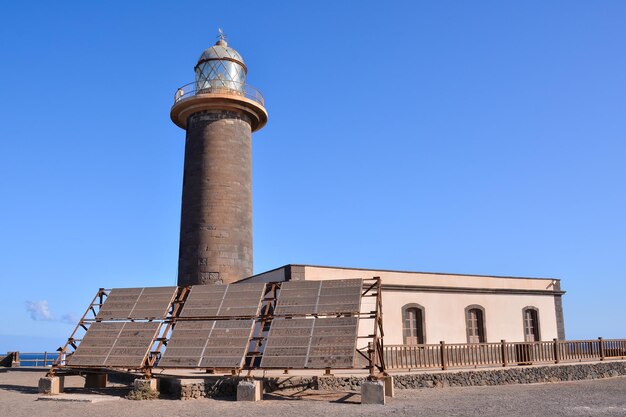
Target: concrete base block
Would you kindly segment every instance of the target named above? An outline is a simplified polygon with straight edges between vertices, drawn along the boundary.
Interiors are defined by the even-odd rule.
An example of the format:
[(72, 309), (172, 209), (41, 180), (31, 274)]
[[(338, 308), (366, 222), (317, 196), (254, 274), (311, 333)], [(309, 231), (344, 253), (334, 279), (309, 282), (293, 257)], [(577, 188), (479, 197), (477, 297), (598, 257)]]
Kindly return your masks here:
[(38, 385), (38, 391), (43, 394), (50, 395), (57, 395), (62, 393), (64, 388), (64, 377), (54, 376), (52, 377), (46, 377), (40, 378)]
[(155, 378), (152, 378), (148, 379), (135, 379), (134, 382), (134, 391), (142, 391), (146, 390), (153, 391), (157, 391), (157, 379)]
[(89, 373), (91, 374), (86, 374), (84, 387), (93, 389), (98, 388), (106, 388), (108, 379), (107, 374), (95, 373)]
[(384, 380), (384, 386), (385, 396), (388, 397), (392, 398), (395, 396), (394, 383), (394, 377), (392, 376), (387, 376)]
[(252, 380), (243, 380), (238, 383), (237, 388), (237, 401), (258, 401), (262, 400), (262, 381)]
[(361, 404), (376, 404), (385, 405), (385, 387), (383, 381), (362, 381), (361, 386)]

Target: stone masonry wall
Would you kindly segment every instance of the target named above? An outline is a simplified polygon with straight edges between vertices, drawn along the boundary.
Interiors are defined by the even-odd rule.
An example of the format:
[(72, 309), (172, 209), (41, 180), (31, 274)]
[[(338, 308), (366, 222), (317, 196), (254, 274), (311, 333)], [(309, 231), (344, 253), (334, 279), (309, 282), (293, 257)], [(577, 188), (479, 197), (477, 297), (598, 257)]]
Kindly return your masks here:
[[(426, 388), (520, 384), (584, 380), (626, 376), (626, 361), (612, 361), (608, 362), (519, 367), (511, 367), (498, 369), (471, 370), (401, 374), (394, 374), (394, 386), (398, 389), (415, 389)], [(174, 398), (187, 399), (206, 397), (235, 397), (238, 379), (226, 377), (212, 377), (201, 379), (187, 379), (163, 378), (161, 382), (161, 392)], [(295, 390), (351, 391), (358, 392), (364, 377), (352, 377), (315, 376), (309, 377), (264, 378), (264, 392), (271, 392), (285, 390)]]
[(253, 265), (252, 228), (251, 128), (249, 118), (245, 114), (229, 111), (216, 110), (196, 112), (188, 118), (185, 152), (179, 255), (178, 285), (217, 284), (226, 284), (252, 275)]

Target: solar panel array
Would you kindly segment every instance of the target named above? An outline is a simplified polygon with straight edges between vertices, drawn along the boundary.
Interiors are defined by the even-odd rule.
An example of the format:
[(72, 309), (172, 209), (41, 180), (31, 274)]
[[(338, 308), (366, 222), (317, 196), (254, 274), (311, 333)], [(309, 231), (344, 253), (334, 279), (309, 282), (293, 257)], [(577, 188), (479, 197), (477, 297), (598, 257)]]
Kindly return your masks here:
[(219, 285), (200, 285), (192, 286), (189, 294), (180, 315), (181, 318), (199, 317), (253, 317), (258, 315), (260, 306), (265, 293), (265, 283), (251, 283), (249, 284)]
[[(296, 281), (282, 283), (273, 313), (274, 317), (263, 350), (260, 366), (267, 368), (352, 368), (354, 363), (359, 318), (350, 315), (360, 312), (363, 279), (328, 281)], [(260, 322), (260, 311), (264, 302), (266, 283), (225, 285), (197, 285), (192, 287), (174, 324), (165, 350), (156, 366), (164, 368), (220, 368), (235, 369), (243, 366), (255, 328)], [(67, 360), (69, 366), (118, 367), (136, 369), (142, 367), (175, 298), (178, 287), (159, 287), (153, 288), (112, 289), (96, 317), (76, 350)], [(121, 320), (156, 320), (149, 322), (130, 322)], [(348, 315), (348, 317), (316, 317)], [(297, 315), (310, 317), (290, 318)]]
[(336, 317), (334, 318), (315, 318), (273, 319), (264, 350), (260, 366), (264, 368), (353, 368), (358, 328), (358, 317)]
[(321, 315), (345, 313), (359, 313), (360, 307), (363, 279), (348, 279), (346, 280), (316, 281), (290, 281), (282, 284), (274, 314), (279, 315), (298, 315), (313, 314)]
[(177, 287), (151, 287), (149, 288), (118, 288), (112, 289), (98, 313), (96, 319), (106, 320), (151, 319), (163, 318), (165, 317), (177, 291)]
[(198, 368), (238, 368), (242, 366), (254, 326), (254, 320), (250, 319), (239, 320), (181, 321), (176, 324), (164, 353), (158, 364), (159, 367)]
[(67, 362), (69, 366), (95, 366), (133, 368), (141, 368), (155, 338), (160, 326), (160, 322), (96, 322), (91, 325), (74, 353), (68, 357)]

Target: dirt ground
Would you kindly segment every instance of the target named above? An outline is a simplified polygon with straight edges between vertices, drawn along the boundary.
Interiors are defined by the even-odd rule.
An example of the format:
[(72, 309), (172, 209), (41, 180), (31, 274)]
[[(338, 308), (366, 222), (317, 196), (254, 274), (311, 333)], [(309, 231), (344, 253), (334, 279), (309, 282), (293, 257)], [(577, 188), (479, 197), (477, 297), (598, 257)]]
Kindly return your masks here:
[[(541, 416), (559, 417), (564, 416), (626, 416), (626, 378), (622, 377), (602, 380), (490, 387), (442, 388), (414, 390), (396, 390), (396, 397), (388, 400), (387, 406), (361, 405), (359, 395), (348, 393), (321, 393), (313, 391), (275, 395), (266, 395), (264, 401), (255, 403), (205, 399), (183, 401), (177, 400), (132, 401), (124, 399), (94, 403), (81, 403), (38, 401), (37, 384), (43, 372), (10, 370), (0, 373), (0, 416), (15, 417), (54, 416), (90, 416), (141, 417), (166, 416), (170, 417), (203, 416), (235, 417), (241, 416), (260, 417), (325, 416), (371, 416), (375, 414), (402, 416), (518, 416), (528, 417)], [(85, 395), (86, 391), (82, 388), (83, 378), (70, 376), (66, 381), (66, 392)], [(110, 397), (114, 396), (123, 397), (130, 388), (118, 385), (93, 394)]]

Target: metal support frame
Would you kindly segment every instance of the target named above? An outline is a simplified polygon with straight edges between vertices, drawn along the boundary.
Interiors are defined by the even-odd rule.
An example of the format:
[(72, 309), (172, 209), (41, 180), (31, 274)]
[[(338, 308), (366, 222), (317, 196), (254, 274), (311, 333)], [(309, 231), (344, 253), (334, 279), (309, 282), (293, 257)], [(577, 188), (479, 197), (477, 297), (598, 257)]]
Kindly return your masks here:
[[(86, 332), (92, 323), (96, 321), (96, 317), (100, 308), (103, 304), (110, 291), (103, 288), (100, 288), (85, 311), (78, 323), (65, 344), (61, 349), (57, 358), (53, 363), (47, 374), (48, 378), (54, 376), (61, 368), (65, 367), (66, 358), (76, 350), (77, 346), (76, 342), (83, 340), (76, 337), (81, 329)], [(93, 318), (89, 318), (90, 312), (93, 316)]]
[(379, 379), (386, 376), (383, 348), (383, 341), (384, 335), (382, 315), (382, 302), (381, 281), (380, 277), (374, 277), (363, 281), (368, 283), (366, 289), (362, 292), (361, 297), (375, 297), (375, 305), (374, 310), (364, 313), (359, 317), (362, 319), (369, 319), (373, 320), (373, 328), (372, 334), (365, 336), (358, 336), (359, 339), (369, 339), (365, 355), (359, 348), (356, 352), (368, 361), (367, 368), (369, 372), (370, 379)]
[(376, 352), (370, 366), (370, 375), (372, 372), (373, 367), (377, 367), (380, 373), (385, 375), (385, 369), (386, 371), (384, 356), (384, 345), (383, 341), (384, 337), (382, 303), (381, 277), (374, 277), (375, 281), (376, 297), (375, 324), (375, 330), (373, 343), (375, 352)]
[[(159, 336), (155, 339), (153, 341), (150, 352), (144, 363), (143, 371), (146, 378), (150, 378), (152, 369), (158, 362), (161, 356), (163, 347), (166, 347), (170, 337), (174, 322), (172, 319), (179, 315), (190, 291), (190, 287), (179, 287), (175, 297), (168, 310), (168, 314), (162, 323), (158, 333)], [(154, 346), (156, 342), (156, 347)]]
[[(275, 309), (278, 296), (278, 291), (280, 288), (280, 283), (268, 283), (266, 287), (265, 294), (261, 306), (261, 312), (256, 323), (245, 355), (244, 366), (248, 371), (246, 376), (250, 377), (253, 370), (257, 368), (253, 364), (262, 354), (261, 348), (267, 338), (264, 334), (266, 326), (269, 326), (273, 318), (273, 312)], [(250, 351), (250, 343), (254, 343), (254, 347)], [(242, 370), (244, 369), (240, 369), (238, 375)], [(254, 336), (256, 332), (258, 335)]]
[[(77, 336), (82, 329), (86, 332), (93, 323), (104, 320), (95, 318), (111, 290), (99, 289), (49, 371), (47, 376), (53, 376), (58, 373), (68, 374), (73, 373), (118, 371), (137, 372), (142, 373), (145, 378), (151, 378), (153, 367), (158, 367), (159, 360), (170, 339), (172, 331), (178, 321), (246, 319), (254, 319), (255, 323), (246, 349), (243, 364), (238, 368), (201, 368), (212, 373), (218, 370), (229, 371), (234, 376), (239, 376), (245, 370), (249, 378), (253, 370), (260, 369), (266, 370), (279, 368), (260, 368), (256, 363), (263, 353), (263, 347), (267, 339), (267, 330), (273, 319), (280, 317), (317, 317), (316, 314), (300, 314), (285, 316), (275, 316), (274, 313), (281, 285), (280, 281), (266, 284), (266, 286), (259, 313), (253, 317), (242, 317), (226, 316), (203, 318), (180, 318), (180, 314), (189, 295), (191, 286), (179, 287), (164, 317), (158, 319), (160, 326), (141, 367), (136, 369), (130, 369), (115, 367), (89, 366), (73, 367), (65, 363), (65, 358), (75, 352), (82, 338)], [(363, 357), (367, 362), (366, 368), (372, 380), (386, 377), (383, 347), (384, 333), (383, 329), (381, 280), (379, 276), (363, 280), (362, 298), (375, 297), (375, 307), (369, 311), (363, 311), (364, 307), (361, 302), (361, 311), (357, 313), (338, 313), (335, 317), (357, 316), (360, 320), (372, 320), (372, 334), (357, 336), (357, 340), (368, 339), (368, 345), (362, 348), (356, 347), (356, 357)], [(333, 369), (356, 369), (352, 368), (328, 368), (319, 370), (328, 373)]]
[[(143, 360), (141, 367), (133, 369), (116, 367), (86, 366), (74, 367), (66, 364), (67, 358), (75, 352), (83, 337), (76, 337), (81, 329), (86, 333), (93, 323), (105, 321), (96, 317), (106, 300), (111, 290), (100, 288), (78, 323), (65, 345), (61, 349), (58, 357), (53, 363), (46, 376), (53, 376), (58, 373), (68, 374), (98, 371), (106, 372), (109, 368), (118, 371), (134, 371), (142, 373), (145, 378), (150, 378), (152, 374), (152, 369), (159, 360), (163, 347), (167, 345), (173, 322), (172, 318), (178, 315), (189, 293), (189, 287), (178, 287), (175, 295), (164, 316), (147, 322), (158, 321), (160, 326), (150, 344), (150, 348)], [(129, 319), (118, 321), (133, 322), (137, 320)], [(105, 320), (110, 322), (115, 320)]]
[[(361, 298), (372, 297), (376, 299), (374, 309), (369, 311), (363, 311), (363, 303), (361, 303), (361, 311), (357, 313), (339, 313), (336, 317), (356, 316), (360, 320), (372, 320), (372, 333), (364, 336), (357, 336), (357, 340), (362, 339), (368, 340), (368, 345), (360, 349), (357, 345), (355, 354), (365, 359), (368, 364), (365, 368), (369, 371), (371, 378), (377, 379), (386, 376), (383, 351), (383, 340), (384, 334), (382, 316), (382, 304), (381, 281), (380, 277), (363, 279), (364, 287), (361, 294)], [(267, 292), (271, 296), (264, 298), (267, 303), (267, 313), (259, 316), (262, 329), (274, 319), (278, 317), (305, 318), (313, 316), (317, 318), (317, 314), (295, 314), (284, 316), (271, 314), (274, 310), (282, 282), (267, 283), (272, 286)], [(259, 357), (263, 353), (257, 350), (262, 346), (267, 338), (260, 333), (258, 337), (253, 337), (251, 341), (256, 342), (255, 349), (248, 352), (246, 357)], [(249, 376), (254, 369), (271, 370), (284, 370), (285, 375), (292, 369), (301, 369), (299, 368), (273, 368), (249, 366), (244, 366), (244, 370), (248, 371)], [(333, 369), (355, 369), (355, 366), (350, 368), (331, 368), (319, 369), (327, 373)]]

